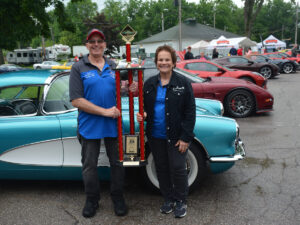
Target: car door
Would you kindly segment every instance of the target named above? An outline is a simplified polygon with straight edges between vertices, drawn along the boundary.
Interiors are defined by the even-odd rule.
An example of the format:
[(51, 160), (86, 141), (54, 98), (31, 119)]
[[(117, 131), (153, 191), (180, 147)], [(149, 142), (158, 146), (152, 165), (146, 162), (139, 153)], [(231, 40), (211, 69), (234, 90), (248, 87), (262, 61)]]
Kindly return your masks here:
[(60, 124), (56, 115), (41, 115), (39, 112), (40, 97), (43, 87), (39, 86), (28, 86), (18, 86), (3, 88), (1, 88), (0, 97), (0, 160), (2, 165), (1, 169), (5, 168), (11, 170), (19, 170), (21, 165), (32, 170), (36, 169), (43, 170), (56, 170), (61, 168), (63, 160), (63, 153)]
[(246, 59), (241, 57), (233, 57), (228, 59), (230, 63), (230, 68), (246, 70), (251, 70), (251, 65), (252, 67), (253, 63), (250, 63), (249, 60)]

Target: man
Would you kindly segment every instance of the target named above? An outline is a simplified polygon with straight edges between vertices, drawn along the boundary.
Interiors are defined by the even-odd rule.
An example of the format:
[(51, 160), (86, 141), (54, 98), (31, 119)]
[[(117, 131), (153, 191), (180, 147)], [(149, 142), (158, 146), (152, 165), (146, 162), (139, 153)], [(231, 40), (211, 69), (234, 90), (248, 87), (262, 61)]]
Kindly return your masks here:
[(229, 52), (230, 56), (234, 56), (237, 55), (237, 51), (235, 47), (233, 45)]
[(239, 56), (243, 56), (243, 47), (242, 49), (241, 45), (237, 51), (237, 55)]
[(123, 197), (124, 168), (118, 164), (118, 156), (117, 127), (116, 118), (120, 116), (120, 111), (115, 107), (116, 103), (115, 75), (112, 69), (116, 67), (114, 62), (104, 57), (104, 51), (106, 47), (105, 37), (102, 31), (93, 28), (88, 34), (86, 40), (86, 46), (89, 51), (89, 55), (84, 55), (83, 58), (72, 66), (70, 77), (70, 98), (73, 106), (79, 108), (78, 123), (78, 138), (82, 148), (81, 152), (82, 156), (82, 172), (84, 187), (86, 195), (86, 201), (82, 213), (84, 217), (93, 217), (99, 207), (100, 194), (99, 191), (99, 180), (97, 166), (101, 142), (103, 138), (107, 154), (109, 158), (111, 175), (111, 196), (114, 206), (115, 215), (122, 216), (126, 215), (128, 210)]
[(297, 44), (295, 44), (292, 49), (291, 52), (292, 52), (291, 55), (293, 57), (297, 57), (297, 46), (298, 48)]
[(191, 52), (191, 48), (189, 45), (187, 49), (188, 50), (185, 54), (184, 56), (184, 60), (194, 59), (194, 57), (192, 53)]

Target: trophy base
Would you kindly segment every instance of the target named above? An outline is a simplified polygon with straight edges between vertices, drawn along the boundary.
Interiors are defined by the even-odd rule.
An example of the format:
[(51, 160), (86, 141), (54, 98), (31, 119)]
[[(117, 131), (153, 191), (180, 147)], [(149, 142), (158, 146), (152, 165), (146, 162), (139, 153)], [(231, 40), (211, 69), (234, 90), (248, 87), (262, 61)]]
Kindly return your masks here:
[(126, 159), (123, 161), (119, 161), (120, 164), (124, 167), (140, 167), (145, 166), (147, 165), (147, 161), (146, 160), (142, 161), (138, 159), (130, 160), (132, 159)]

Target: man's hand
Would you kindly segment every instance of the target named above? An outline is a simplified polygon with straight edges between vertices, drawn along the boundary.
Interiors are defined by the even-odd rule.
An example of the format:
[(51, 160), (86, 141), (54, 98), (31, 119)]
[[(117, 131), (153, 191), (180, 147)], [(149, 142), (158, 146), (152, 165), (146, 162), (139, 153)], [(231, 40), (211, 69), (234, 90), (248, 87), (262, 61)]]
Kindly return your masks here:
[(103, 115), (107, 117), (118, 118), (120, 116), (120, 112), (119, 109), (118, 109), (114, 106), (105, 110), (105, 115)]
[(186, 152), (187, 149), (189, 145), (190, 144), (181, 140), (178, 140), (176, 144), (175, 145), (176, 147), (179, 146), (179, 151), (182, 153)]

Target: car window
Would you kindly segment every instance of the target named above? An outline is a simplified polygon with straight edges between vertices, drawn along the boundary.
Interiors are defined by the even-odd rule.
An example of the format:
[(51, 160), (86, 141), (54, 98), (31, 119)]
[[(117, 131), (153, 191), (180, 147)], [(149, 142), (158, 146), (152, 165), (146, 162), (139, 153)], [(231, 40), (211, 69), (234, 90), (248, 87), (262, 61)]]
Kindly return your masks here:
[(266, 62), (266, 61), (265, 57), (257, 55), (253, 55), (249, 57), (251, 58), (250, 59), (257, 62)]
[(207, 71), (212, 72), (216, 72), (218, 71), (218, 67), (215, 66), (209, 63), (202, 62), (198, 62), (196, 63), (189, 63), (185, 65), (185, 68), (191, 70)]
[(248, 62), (248, 60), (243, 58), (233, 57), (234, 58), (229, 58), (229, 62), (234, 63), (247, 64)]
[(58, 78), (52, 82), (46, 96), (45, 102), (43, 108), (44, 111), (48, 113), (66, 111), (70, 110), (74, 108), (71, 103), (70, 101), (69, 94), (69, 77), (70, 76), (66, 75)]
[(277, 54), (269, 54), (269, 57), (277, 58), (281, 58), (282, 57)]
[(19, 86), (17, 87), (12, 87), (4, 88), (0, 89), (0, 116), (15, 116), (32, 115), (37, 114), (38, 106), (40, 97), (40, 93), (42, 93), (42, 89), (44, 89), (40, 86)]

